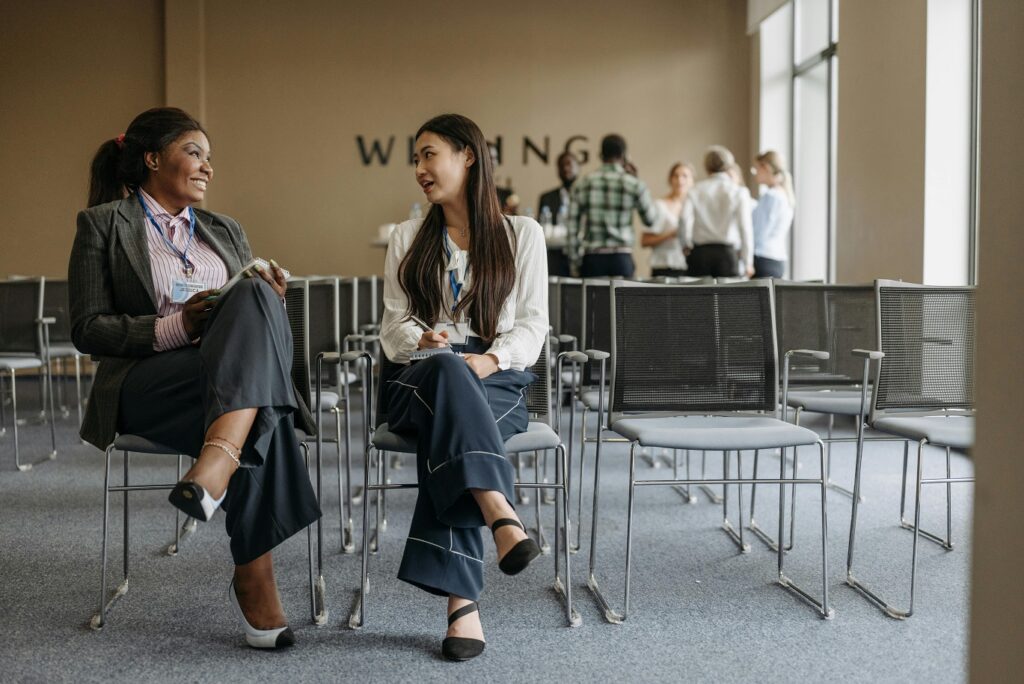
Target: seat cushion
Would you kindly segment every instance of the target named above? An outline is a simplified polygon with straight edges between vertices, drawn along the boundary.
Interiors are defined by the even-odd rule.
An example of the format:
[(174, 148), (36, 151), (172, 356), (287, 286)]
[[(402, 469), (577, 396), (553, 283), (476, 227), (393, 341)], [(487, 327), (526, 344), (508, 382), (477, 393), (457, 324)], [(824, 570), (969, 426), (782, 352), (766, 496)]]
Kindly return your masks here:
[(530, 422), (526, 432), (514, 435), (505, 442), (505, 449), (507, 454), (554, 449), (560, 445), (560, 438), (548, 424), (537, 422)]
[(84, 357), (85, 355), (78, 350), (70, 343), (54, 343), (50, 345), (50, 354), (51, 358), (65, 358)]
[(383, 423), (376, 428), (372, 440), (374, 447), (380, 451), (384, 451), (404, 453), (416, 453), (416, 444), (415, 440), (390, 432), (387, 423)]
[(0, 356), (0, 369), (11, 370), (16, 370), (38, 368), (43, 365), (41, 361), (35, 357), (25, 356)]
[[(599, 392), (596, 390), (590, 390), (582, 392), (581, 396), (581, 401), (587, 409), (596, 411), (599, 407)], [(608, 408), (609, 395), (607, 390), (603, 392), (604, 396), (605, 408)]]
[(774, 418), (762, 417), (687, 416), (662, 418), (627, 418), (616, 421), (610, 428), (631, 441), (637, 441), (644, 447), (678, 448), (708, 450), (741, 450), (764, 449), (815, 444), (819, 438), (815, 432)]
[(922, 416), (912, 417), (888, 416), (877, 419), (872, 425), (873, 429), (918, 441), (925, 439), (933, 445), (965, 450), (974, 446), (974, 417), (962, 416)]
[[(801, 409), (807, 412), (851, 416), (864, 415), (861, 411), (861, 391), (852, 390), (807, 391), (790, 391), (787, 398), (788, 406)], [(869, 391), (865, 407), (869, 409), (871, 404), (871, 395)]]
[[(320, 411), (328, 411), (336, 407), (341, 397), (335, 392), (322, 391), (321, 394)], [(315, 400), (315, 390), (312, 394)]]
[(115, 450), (126, 451), (136, 453), (171, 455), (178, 455), (180, 452), (174, 448), (168, 447), (133, 434), (120, 434), (115, 439), (113, 445)]
[[(516, 453), (539, 450), (555, 449), (561, 442), (558, 436), (547, 424), (535, 422), (529, 422), (527, 431), (513, 436), (505, 443), (506, 454)], [(390, 432), (387, 423), (383, 423), (376, 430), (372, 440), (375, 447), (381, 451), (404, 453), (416, 453), (416, 440)]]

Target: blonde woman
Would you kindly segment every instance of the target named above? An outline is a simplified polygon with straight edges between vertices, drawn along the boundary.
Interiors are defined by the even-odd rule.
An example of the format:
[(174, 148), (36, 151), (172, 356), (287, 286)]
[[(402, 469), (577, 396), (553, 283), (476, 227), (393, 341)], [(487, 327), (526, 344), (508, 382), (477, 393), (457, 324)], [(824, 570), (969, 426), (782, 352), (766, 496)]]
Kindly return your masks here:
[(769, 150), (756, 157), (752, 171), (757, 182), (766, 188), (753, 212), (754, 256), (755, 277), (781, 278), (784, 274), (788, 255), (788, 237), (794, 215), (795, 199), (791, 177), (786, 168), (783, 157), (777, 152)]
[[(735, 159), (727, 148), (715, 145), (709, 148), (703, 161), (708, 177), (694, 185), (688, 194), (683, 213), (685, 244), (691, 250), (688, 255), (688, 276), (730, 277), (753, 274), (753, 259), (750, 198), (749, 192), (735, 183), (728, 172)], [(737, 264), (737, 251), (732, 242), (734, 235), (739, 237), (739, 261)]]
[(655, 201), (660, 215), (653, 226), (642, 234), (641, 242), (642, 246), (652, 248), (650, 261), (653, 276), (681, 276), (686, 274), (686, 263), (680, 239), (682, 210), (689, 190), (693, 185), (695, 177), (695, 170), (689, 163), (676, 162), (670, 169), (668, 176), (670, 191), (664, 198)]

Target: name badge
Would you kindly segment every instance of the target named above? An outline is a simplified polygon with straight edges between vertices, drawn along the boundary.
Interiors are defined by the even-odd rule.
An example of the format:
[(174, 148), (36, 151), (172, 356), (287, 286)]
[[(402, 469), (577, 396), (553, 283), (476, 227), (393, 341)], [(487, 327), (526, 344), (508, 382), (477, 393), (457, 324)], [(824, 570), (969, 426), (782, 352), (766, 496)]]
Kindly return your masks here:
[(448, 344), (465, 344), (468, 338), (471, 334), (471, 325), (469, 321), (455, 323), (449, 322), (444, 323), (440, 331), (445, 331), (448, 335)]
[(205, 283), (197, 281), (179, 279), (173, 280), (171, 299), (174, 304), (182, 304), (186, 302), (195, 294), (206, 289)]

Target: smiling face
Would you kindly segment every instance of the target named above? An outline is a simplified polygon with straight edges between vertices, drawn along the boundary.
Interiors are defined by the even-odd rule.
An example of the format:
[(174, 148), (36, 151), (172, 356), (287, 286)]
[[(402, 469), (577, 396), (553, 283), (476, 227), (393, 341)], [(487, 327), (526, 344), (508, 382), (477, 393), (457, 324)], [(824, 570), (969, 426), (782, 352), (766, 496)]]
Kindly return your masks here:
[(152, 196), (166, 209), (176, 213), (185, 207), (202, 201), (213, 172), (210, 162), (210, 146), (206, 135), (200, 131), (189, 131), (158, 152), (145, 154), (145, 161), (150, 173), (143, 187)]
[(674, 170), (669, 179), (670, 188), (674, 193), (679, 194), (687, 192), (694, 182), (693, 172), (688, 166), (682, 165), (678, 165)]
[(460, 151), (455, 150), (447, 140), (436, 134), (428, 131), (421, 134), (416, 141), (413, 159), (416, 180), (427, 200), (434, 204), (449, 204), (465, 198), (468, 172), (475, 159), (471, 148), (467, 147)]

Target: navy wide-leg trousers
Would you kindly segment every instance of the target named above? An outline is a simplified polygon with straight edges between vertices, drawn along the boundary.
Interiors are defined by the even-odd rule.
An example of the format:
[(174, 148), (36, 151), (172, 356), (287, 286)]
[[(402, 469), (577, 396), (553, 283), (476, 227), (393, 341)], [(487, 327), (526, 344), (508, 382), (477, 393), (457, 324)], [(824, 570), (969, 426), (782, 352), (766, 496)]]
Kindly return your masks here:
[[(386, 382), (388, 427), (393, 432), (416, 438), (419, 493), (398, 577), (431, 593), (477, 600), (483, 588), (483, 516), (469, 489), (495, 490), (502, 493), (512, 506), (514, 499), (514, 468), (504, 455), (504, 440), (527, 429), (526, 386), (536, 378), (530, 371), (502, 370), (481, 381), (464, 360), (456, 354), (441, 354), (403, 368)], [(470, 345), (454, 349), (476, 353), (484, 350), (478, 338), (470, 338)]]

